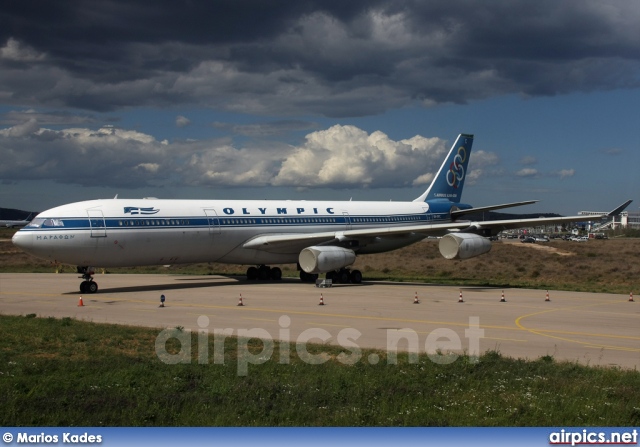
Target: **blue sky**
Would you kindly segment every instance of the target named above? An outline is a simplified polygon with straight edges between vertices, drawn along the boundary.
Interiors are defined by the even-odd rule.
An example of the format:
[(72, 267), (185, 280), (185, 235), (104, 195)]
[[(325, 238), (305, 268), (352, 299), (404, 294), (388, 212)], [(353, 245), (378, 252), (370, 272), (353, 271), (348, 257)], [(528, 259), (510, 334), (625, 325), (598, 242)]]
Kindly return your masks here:
[(158, 0), (151, 11), (141, 2), (115, 0), (94, 5), (78, 1), (59, 3), (37, 1), (11, 2), (0, 14), (0, 207), (41, 210), (68, 202), (113, 196), (200, 199), (244, 199), (411, 200), (422, 193), (458, 132), (476, 134), (463, 201), (477, 206), (531, 199), (541, 200), (518, 211), (573, 214), (581, 210), (606, 211), (631, 198), (631, 212), (640, 206), (640, 144), (636, 135), (640, 118), (640, 3), (615, 1), (465, 2), (362, 1), (344, 2), (243, 1), (178, 3)]

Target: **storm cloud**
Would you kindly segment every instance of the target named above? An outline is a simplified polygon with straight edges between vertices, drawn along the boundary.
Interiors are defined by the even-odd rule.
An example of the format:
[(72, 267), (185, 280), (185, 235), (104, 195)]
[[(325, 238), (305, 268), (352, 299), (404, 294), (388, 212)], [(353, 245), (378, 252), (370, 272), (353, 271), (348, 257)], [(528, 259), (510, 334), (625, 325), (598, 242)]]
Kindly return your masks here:
[(636, 2), (582, 0), (522, 2), (498, 1), (483, 3), (456, 0), (448, 2), (392, 1), (229, 1), (201, 2), (155, 1), (54, 2), (42, 1), (7, 2), (0, 13), (0, 96), (4, 103), (25, 106), (71, 107), (95, 112), (114, 111), (125, 107), (202, 106), (244, 113), (278, 115), (315, 114), (332, 117), (365, 116), (417, 102), (429, 106), (444, 103), (464, 103), (499, 95), (551, 96), (571, 92), (634, 88), (640, 84), (640, 8)]

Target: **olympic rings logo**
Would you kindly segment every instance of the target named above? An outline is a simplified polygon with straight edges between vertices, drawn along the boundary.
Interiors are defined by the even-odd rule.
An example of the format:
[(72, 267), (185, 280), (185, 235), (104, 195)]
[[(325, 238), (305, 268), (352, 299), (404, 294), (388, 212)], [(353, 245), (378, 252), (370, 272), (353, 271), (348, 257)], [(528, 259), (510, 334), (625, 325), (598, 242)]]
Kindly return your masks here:
[(462, 180), (464, 179), (465, 173), (463, 165), (466, 162), (467, 154), (466, 150), (462, 145), (458, 150), (458, 151), (454, 158), (446, 175), (446, 180), (448, 184), (454, 188), (457, 188)]

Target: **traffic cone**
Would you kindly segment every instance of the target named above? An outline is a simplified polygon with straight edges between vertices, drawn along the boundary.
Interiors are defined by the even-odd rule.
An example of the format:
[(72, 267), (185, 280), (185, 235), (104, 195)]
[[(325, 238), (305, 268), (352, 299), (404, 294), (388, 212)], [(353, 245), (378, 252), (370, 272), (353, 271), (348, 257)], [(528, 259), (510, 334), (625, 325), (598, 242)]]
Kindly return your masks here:
[(244, 306), (242, 296), (240, 293), (239, 300), (237, 306)]
[(634, 302), (633, 293), (634, 292), (630, 292), (629, 301), (630, 302)]
[(459, 298), (458, 302), (460, 303), (463, 303), (464, 302), (461, 290), (459, 294)]
[(323, 298), (323, 296), (321, 292), (320, 301), (318, 305), (322, 305), (321, 306), (325, 305)]
[(414, 302), (412, 303), (416, 304), (420, 304), (420, 303), (417, 292), (415, 294)]
[(546, 300), (547, 302), (550, 301), (549, 293), (547, 289), (546, 294), (545, 302)]
[(82, 296), (79, 297), (78, 307), (82, 307), (84, 306)]
[(501, 297), (500, 302), (506, 302), (505, 296), (504, 295), (504, 291), (502, 291), (502, 293)]

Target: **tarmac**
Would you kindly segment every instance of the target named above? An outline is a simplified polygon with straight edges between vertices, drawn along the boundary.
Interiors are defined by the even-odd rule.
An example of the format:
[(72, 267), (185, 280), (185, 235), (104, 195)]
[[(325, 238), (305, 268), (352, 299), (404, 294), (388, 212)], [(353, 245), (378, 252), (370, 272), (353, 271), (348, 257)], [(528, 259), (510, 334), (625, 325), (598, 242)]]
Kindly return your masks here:
[[(158, 328), (176, 328), (213, 334), (221, 330), (226, 334), (282, 340), (330, 344), (343, 347), (346, 355), (367, 348), (389, 351), (416, 351), (431, 353), (434, 360), (449, 358), (439, 355), (446, 353), (475, 355), (488, 351), (496, 351), (506, 356), (533, 360), (545, 356), (591, 366), (609, 366), (640, 370), (640, 296), (631, 303), (629, 295), (558, 291), (546, 290), (459, 287), (412, 283), (363, 282), (359, 285), (339, 285), (323, 288), (290, 279), (280, 281), (258, 282), (218, 276), (96, 274), (94, 278), (101, 288), (97, 294), (79, 294), (80, 279), (74, 274), (0, 274), (0, 315), (35, 315), (41, 317), (72, 318), (86, 321)], [(376, 362), (383, 358), (372, 353), (364, 361)]]

